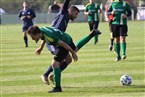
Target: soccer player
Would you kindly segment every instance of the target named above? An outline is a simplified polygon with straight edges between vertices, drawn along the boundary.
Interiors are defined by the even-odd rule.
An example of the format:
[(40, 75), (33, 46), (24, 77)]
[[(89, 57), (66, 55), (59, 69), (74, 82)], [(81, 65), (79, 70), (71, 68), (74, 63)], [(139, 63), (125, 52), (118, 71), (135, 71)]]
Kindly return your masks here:
[(132, 12), (131, 14), (131, 10), (130, 7), (128, 3), (123, 1), (124, 0), (114, 0), (116, 1), (112, 2), (108, 9), (108, 15), (113, 14), (113, 20), (111, 24), (111, 28), (113, 32), (113, 35), (115, 39), (114, 48), (114, 50), (117, 55), (116, 59), (114, 60), (117, 61), (121, 60), (120, 49), (121, 47), (122, 53), (122, 59), (126, 59), (126, 38), (128, 30), (127, 21), (127, 17), (131, 16)]
[[(69, 20), (72, 20), (73, 21), (77, 16), (79, 12), (79, 9), (75, 6), (70, 6), (69, 8), (69, 4), (70, 0), (65, 0), (63, 4), (63, 7), (62, 8), (55, 18), (52, 23), (52, 27), (56, 28), (64, 32), (65, 32), (66, 29), (68, 24)], [(48, 77), (48, 75), (51, 80), (53, 80), (51, 76), (50, 77), (49, 74), (53, 71), (52, 66), (53, 65), (50, 65), (47, 70), (42, 76), (41, 74), (41, 78), (43, 82), (49, 85)], [(68, 54), (65, 60), (61, 62), (61, 63), (60, 67), (61, 71), (65, 69), (68, 65), (69, 64), (72, 62), (72, 59), (69, 53)], [(54, 55), (56, 54), (57, 49), (58, 48), (52, 45), (48, 45), (47, 41), (46, 44), (46, 45), (49, 51)], [(36, 53), (39, 54), (40, 54), (45, 44), (45, 40), (44, 42), (43, 40), (39, 48), (37, 48)]]
[(29, 27), (33, 25), (33, 20), (36, 16), (35, 12), (31, 9), (29, 7), (29, 3), (26, 1), (24, 1), (23, 4), (23, 9), (19, 12), (18, 17), (19, 17), (21, 21), (23, 21), (22, 29), (24, 42), (25, 43), (25, 47), (28, 47), (28, 42), (27, 33), (26, 32)]
[(40, 28), (37, 26), (33, 26), (29, 27), (28, 31), (27, 31), (30, 36), (36, 43), (41, 39), (45, 41), (49, 44), (56, 46), (58, 48), (56, 54), (57, 55), (53, 57), (55, 58), (53, 59), (51, 64), (53, 68), (53, 73), (54, 85), (55, 87), (50, 91), (49, 91), (50, 93), (57, 92), (62, 92), (61, 86), (60, 82), (61, 84), (61, 72), (59, 66), (60, 63), (65, 59), (69, 52), (72, 54), (72, 58), (73, 58), (75, 62), (76, 60), (77, 62), (78, 58), (76, 54), (76, 52), (88, 42), (89, 42), (90, 39), (96, 35), (100, 34), (99, 31), (92, 30), (90, 34), (87, 36), (79, 40), (77, 44), (75, 45), (77, 46), (75, 46), (71, 37), (66, 33), (57, 29), (48, 27), (44, 27)]
[[(111, 24), (113, 19), (113, 14), (109, 14), (109, 15), (106, 14), (106, 15), (108, 19), (109, 24), (110, 36), (110, 42), (109, 49), (111, 52), (113, 48), (114, 36), (113, 38), (113, 33), (111, 28)], [(110, 0), (106, 5), (105, 8), (107, 9), (105, 10), (107, 14), (108, 7), (110, 6), (111, 2), (115, 1), (114, 0)]]
[[(88, 22), (90, 31), (92, 31), (94, 29), (98, 29), (100, 19), (99, 21), (99, 15), (101, 12), (100, 5), (99, 4), (94, 2), (94, 0), (89, 0), (89, 2), (86, 6), (84, 14), (87, 15), (88, 19)], [(98, 36), (95, 36), (94, 39), (94, 46), (98, 41)]]

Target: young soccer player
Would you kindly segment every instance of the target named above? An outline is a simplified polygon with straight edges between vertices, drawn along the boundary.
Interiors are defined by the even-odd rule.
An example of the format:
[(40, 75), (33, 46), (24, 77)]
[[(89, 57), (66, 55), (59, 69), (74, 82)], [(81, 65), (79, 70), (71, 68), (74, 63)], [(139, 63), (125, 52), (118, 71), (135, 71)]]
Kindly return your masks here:
[[(66, 29), (68, 24), (69, 20), (72, 20), (73, 21), (77, 16), (79, 12), (79, 9), (75, 6), (71, 6), (69, 7), (70, 0), (65, 0), (63, 4), (63, 7), (62, 8), (55, 18), (52, 23), (52, 27), (56, 28), (64, 32), (65, 32)], [(52, 66), (51, 64), (43, 75), (41, 75), (41, 78), (43, 82), (49, 85), (48, 77), (51, 72), (53, 71)], [(61, 71), (65, 69), (68, 65), (69, 64), (72, 62), (72, 59), (69, 53), (68, 54), (65, 60), (61, 62), (61, 63), (60, 67)], [(48, 45), (48, 43), (46, 43), (46, 45), (49, 51), (54, 55), (56, 54), (57, 49), (58, 48), (52, 45)], [(44, 46), (45, 42), (43, 41), (40, 46), (36, 51), (37, 54), (40, 54)], [(50, 79), (52, 80), (52, 78), (50, 75)]]
[[(84, 14), (87, 15), (88, 19), (88, 22), (90, 31), (92, 31), (94, 29), (98, 29), (100, 19), (99, 21), (99, 15), (101, 12), (100, 6), (97, 2), (96, 4), (94, 0), (89, 0), (89, 2), (86, 6), (86, 8)], [(98, 41), (98, 36), (95, 36), (94, 39), (94, 46)]]
[(53, 68), (53, 76), (54, 74), (53, 78), (55, 87), (50, 91), (49, 91), (50, 93), (57, 92), (62, 92), (61, 86), (60, 81), (61, 83), (61, 72), (59, 67), (59, 63), (60, 65), (62, 60), (63, 61), (70, 51), (70, 53), (71, 53), (74, 60), (75, 61), (79, 60), (78, 59), (77, 54), (76, 56), (76, 52), (88, 42), (89, 42), (90, 39), (96, 35), (100, 34), (99, 31), (94, 31), (96, 30), (91, 31), (91, 33), (87, 36), (78, 41), (78, 42), (75, 46), (71, 37), (66, 33), (57, 29), (48, 27), (44, 27), (40, 28), (36, 26), (31, 26), (30, 28), (29, 26), (28, 33), (32, 39), (33, 40), (37, 43), (39, 40), (40, 39), (41, 39), (45, 41), (49, 44), (56, 46), (58, 48), (56, 54), (57, 55), (53, 57), (55, 58), (53, 59), (51, 64)]
[(26, 32), (29, 27), (33, 25), (33, 20), (36, 16), (34, 11), (33, 10), (29, 8), (29, 3), (26, 1), (24, 1), (23, 4), (23, 9), (19, 12), (18, 17), (19, 17), (21, 21), (23, 21), (22, 29), (24, 42), (25, 43), (25, 47), (28, 47), (28, 40)]
[(114, 47), (115, 52), (117, 55), (116, 59), (114, 60), (117, 61), (121, 60), (120, 49), (121, 47), (122, 53), (122, 59), (126, 59), (126, 38), (128, 30), (127, 21), (127, 17), (131, 16), (131, 11), (130, 7), (128, 3), (123, 1), (124, 0), (114, 0), (116, 1), (112, 2), (108, 9), (108, 15), (113, 14), (113, 20), (111, 24), (111, 29), (112, 29), (115, 40)]

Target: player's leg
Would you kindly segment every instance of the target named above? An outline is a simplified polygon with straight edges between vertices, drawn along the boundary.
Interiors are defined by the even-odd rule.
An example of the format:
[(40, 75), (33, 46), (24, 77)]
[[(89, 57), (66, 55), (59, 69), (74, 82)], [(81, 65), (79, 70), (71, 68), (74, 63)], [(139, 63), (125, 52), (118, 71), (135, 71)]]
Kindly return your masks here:
[[(98, 29), (99, 21), (95, 21), (93, 24), (93, 29), (96, 29), (94, 30)], [(100, 36), (97, 35), (95, 36), (94, 37), (94, 44), (95, 46), (98, 41), (98, 37)]]
[(28, 39), (26, 31), (24, 29), (23, 33), (23, 37), (25, 45), (25, 47), (28, 47)]
[(54, 86), (55, 86), (50, 92), (49, 90), (50, 93), (55, 92), (62, 92), (61, 85), (61, 71), (59, 67), (59, 65), (62, 61), (63, 60), (65, 59), (68, 54), (68, 51), (63, 48), (64, 47), (60, 47), (58, 48), (58, 52), (57, 52), (55, 57), (54, 55), (54, 60), (52, 61), (53, 73)]
[(128, 30), (127, 26), (126, 25), (122, 25), (124, 26), (121, 26), (121, 38), (120, 36), (121, 40), (121, 47), (122, 55), (122, 59), (126, 59), (126, 38)]
[[(53, 70), (52, 66), (51, 64), (42, 76), (41, 74), (41, 78), (44, 83), (49, 85), (48, 77), (49, 75)], [(48, 50), (49, 51), (50, 51), (52, 55), (55, 55), (58, 49), (55, 47), (51, 45), (49, 45), (46, 41), (46, 46)]]
[(119, 61), (121, 59), (120, 52), (120, 37), (115, 37), (114, 50), (116, 54), (116, 58), (115, 61)]
[(113, 29), (113, 34), (115, 39), (114, 46), (114, 51), (116, 55), (116, 57), (115, 61), (117, 61), (121, 60), (120, 53), (120, 33), (119, 35), (120, 26), (116, 25), (111, 25)]
[(101, 32), (97, 30), (92, 30), (90, 34), (89, 35), (84, 37), (77, 42), (76, 44), (77, 50), (75, 51), (77, 51), (81, 48), (87, 43), (91, 40), (89, 39), (93, 39), (91, 38), (97, 35), (101, 34)]
[(52, 90), (48, 91), (51, 93), (56, 92), (62, 92), (61, 85), (60, 86), (61, 82), (61, 72), (59, 66), (60, 62), (59, 62), (54, 59), (53, 61), (52, 59), (52, 64), (51, 62), (53, 69), (53, 73), (54, 77), (53, 75), (54, 85), (55, 86)]
[(111, 27), (111, 22), (109, 22), (109, 26), (110, 34), (110, 41), (109, 50), (112, 51), (113, 47), (114, 38), (113, 34), (112, 30), (113, 31)]

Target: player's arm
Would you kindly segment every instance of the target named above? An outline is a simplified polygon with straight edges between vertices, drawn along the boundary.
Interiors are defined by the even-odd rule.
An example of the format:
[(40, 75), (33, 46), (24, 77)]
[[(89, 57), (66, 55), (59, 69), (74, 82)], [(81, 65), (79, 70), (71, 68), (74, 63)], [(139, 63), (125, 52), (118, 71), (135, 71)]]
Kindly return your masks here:
[(45, 40), (42, 40), (41, 45), (40, 43), (39, 49), (38, 47), (35, 51), (35, 54), (40, 55), (42, 50), (43, 50), (45, 43), (46, 43)]
[(60, 40), (58, 42), (59, 47), (60, 46), (61, 46), (71, 53), (74, 60), (75, 61), (79, 60), (78, 59), (76, 52), (68, 45), (64, 42)]
[(22, 16), (22, 11), (20, 11), (18, 15), (18, 18), (19, 16), (20, 20), (24, 20), (25, 18), (25, 16)]
[(88, 8), (86, 4), (85, 12), (84, 13), (85, 15), (89, 15), (89, 13), (90, 13)]
[(100, 15), (102, 12), (101, 7), (100, 9), (100, 5), (98, 5), (98, 9), (99, 7), (98, 12)]
[(66, 10), (68, 10), (69, 6), (70, 0), (65, 0), (63, 4), (62, 11), (62, 12)]
[(126, 7), (127, 5), (127, 17), (130, 17), (132, 14), (131, 9), (128, 3), (127, 3)]
[(114, 12), (111, 4), (110, 5), (107, 10), (107, 16), (110, 21), (110, 16), (114, 16), (113, 15), (115, 11)]
[(36, 17), (36, 15), (34, 11), (32, 10), (31, 9), (31, 14), (27, 16), (27, 18), (32, 19)]

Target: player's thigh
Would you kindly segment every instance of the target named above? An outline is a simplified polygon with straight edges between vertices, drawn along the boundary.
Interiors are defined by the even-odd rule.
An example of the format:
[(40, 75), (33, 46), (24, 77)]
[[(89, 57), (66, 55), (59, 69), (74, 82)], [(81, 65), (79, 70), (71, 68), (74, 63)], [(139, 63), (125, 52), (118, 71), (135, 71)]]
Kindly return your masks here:
[(57, 49), (56, 54), (54, 57), (54, 61), (55, 60), (59, 62), (62, 62), (66, 57), (68, 55), (68, 51), (62, 47), (58, 47), (58, 51)]
[(99, 23), (99, 21), (95, 21), (94, 24), (93, 29), (98, 29)]
[(111, 30), (113, 34), (113, 37), (119, 37), (120, 36), (119, 29), (119, 25), (112, 24), (111, 26)]
[(127, 35), (128, 29), (127, 25), (121, 25), (120, 28), (120, 36), (129, 36)]

